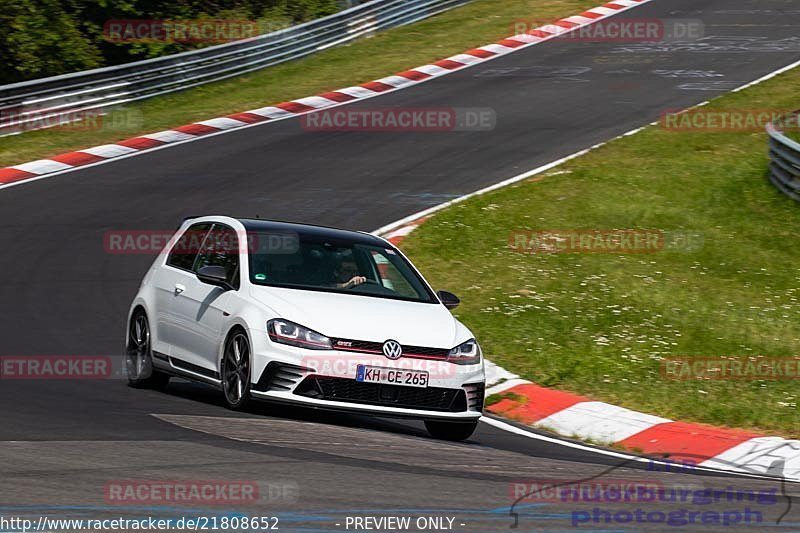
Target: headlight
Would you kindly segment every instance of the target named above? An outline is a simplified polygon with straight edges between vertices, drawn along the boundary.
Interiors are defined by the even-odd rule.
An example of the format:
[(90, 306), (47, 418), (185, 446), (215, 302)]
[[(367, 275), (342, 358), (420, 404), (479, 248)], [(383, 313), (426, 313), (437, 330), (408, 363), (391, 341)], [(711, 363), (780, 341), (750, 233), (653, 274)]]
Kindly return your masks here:
[(267, 328), (270, 339), (274, 342), (308, 349), (319, 350), (328, 350), (332, 349), (332, 344), (329, 338), (325, 336), (307, 328), (289, 321), (280, 319), (274, 319), (267, 322)]
[(482, 354), (480, 347), (474, 338), (452, 349), (448, 355), (448, 361), (457, 364), (465, 365), (470, 364), (474, 364), (479, 362)]

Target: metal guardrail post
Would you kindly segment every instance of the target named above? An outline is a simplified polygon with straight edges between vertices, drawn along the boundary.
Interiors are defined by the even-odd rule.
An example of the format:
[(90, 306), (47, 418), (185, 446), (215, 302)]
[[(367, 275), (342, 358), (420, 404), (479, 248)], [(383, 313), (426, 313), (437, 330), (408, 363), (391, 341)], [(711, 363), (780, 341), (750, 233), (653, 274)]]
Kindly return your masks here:
[[(787, 136), (783, 132), (775, 123), (769, 123), (766, 128), (769, 138), (769, 153), (770, 157), (769, 172), (769, 180), (784, 194), (800, 202), (800, 144)], [(796, 111), (791, 115), (796, 125), (800, 119), (800, 111)]]

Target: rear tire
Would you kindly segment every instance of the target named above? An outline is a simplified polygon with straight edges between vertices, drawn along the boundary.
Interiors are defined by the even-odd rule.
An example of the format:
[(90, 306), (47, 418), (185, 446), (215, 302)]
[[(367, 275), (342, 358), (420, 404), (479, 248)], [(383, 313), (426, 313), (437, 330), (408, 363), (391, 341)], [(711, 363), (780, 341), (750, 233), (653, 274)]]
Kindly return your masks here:
[(233, 410), (242, 410), (248, 403), (250, 399), (250, 390), (251, 386), (250, 379), (251, 372), (250, 367), (250, 347), (248, 337), (242, 329), (236, 329), (229, 336), (226, 342), (220, 370), (223, 394), (227, 407)]
[(478, 422), (461, 422), (433, 421), (427, 420), (425, 423), (426, 428), (431, 436), (438, 439), (453, 441), (462, 441), (468, 439), (473, 433), (477, 427)]
[(170, 376), (155, 369), (153, 365), (150, 329), (147, 317), (142, 309), (137, 309), (132, 316), (129, 326), (129, 332), (126, 349), (126, 368), (129, 386), (136, 388), (148, 388), (158, 390), (164, 390), (168, 384)]

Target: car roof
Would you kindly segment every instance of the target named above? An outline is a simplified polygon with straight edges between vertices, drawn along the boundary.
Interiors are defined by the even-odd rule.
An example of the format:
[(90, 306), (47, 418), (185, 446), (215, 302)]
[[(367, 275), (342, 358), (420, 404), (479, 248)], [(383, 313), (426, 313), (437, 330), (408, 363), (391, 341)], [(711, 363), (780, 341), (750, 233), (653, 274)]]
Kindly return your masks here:
[(263, 232), (294, 232), (314, 238), (325, 239), (377, 246), (386, 246), (387, 242), (378, 237), (368, 233), (300, 223), (248, 218), (236, 218), (244, 227), (246, 231)]

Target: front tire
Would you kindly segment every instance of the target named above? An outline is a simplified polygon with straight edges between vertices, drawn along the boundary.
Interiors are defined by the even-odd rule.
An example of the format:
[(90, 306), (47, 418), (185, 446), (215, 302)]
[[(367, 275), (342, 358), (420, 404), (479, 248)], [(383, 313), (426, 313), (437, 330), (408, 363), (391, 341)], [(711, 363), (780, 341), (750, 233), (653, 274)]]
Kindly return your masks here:
[(426, 428), (431, 436), (438, 439), (453, 441), (462, 441), (468, 439), (473, 433), (477, 427), (478, 422), (461, 422), (433, 421), (429, 420), (425, 422)]
[(155, 369), (153, 365), (150, 329), (147, 317), (143, 310), (137, 309), (131, 318), (126, 349), (126, 367), (129, 387), (138, 388), (149, 388), (159, 390), (164, 390), (169, 382), (170, 376)]
[(241, 330), (234, 330), (227, 340), (221, 365), (221, 377), (223, 394), (227, 407), (234, 410), (241, 410), (247, 405), (250, 399), (250, 345), (246, 333)]

